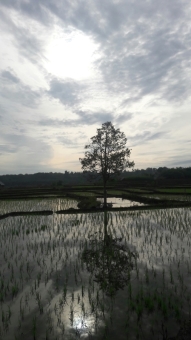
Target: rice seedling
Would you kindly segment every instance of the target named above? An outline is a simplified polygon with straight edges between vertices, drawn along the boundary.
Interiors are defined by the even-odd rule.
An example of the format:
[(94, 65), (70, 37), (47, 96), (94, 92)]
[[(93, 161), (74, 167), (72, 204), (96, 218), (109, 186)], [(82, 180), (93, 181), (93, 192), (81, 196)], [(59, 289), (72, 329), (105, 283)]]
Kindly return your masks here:
[[(159, 337), (163, 321), (164, 328), (164, 334), (173, 335), (178, 331), (178, 326), (184, 319), (189, 318), (191, 313), (189, 276), (190, 272), (190, 238), (191, 234), (190, 229), (191, 216), (189, 208), (156, 211), (122, 212), (110, 212), (108, 220), (108, 233), (112, 239), (122, 239), (113, 247), (109, 247), (99, 258), (99, 252), (104, 242), (104, 214), (100, 212), (96, 213), (46, 216), (31, 216), (15, 217), (0, 221), (0, 260), (2, 265), (0, 271), (0, 309), (1, 315), (0, 326), (3, 339), (16, 338), (20, 340), (27, 327), (31, 329), (31, 337), (37, 340), (41, 330), (44, 334), (44, 338), (63, 338), (70, 339), (72, 329), (75, 339), (85, 333), (90, 338), (97, 334), (101, 337), (116, 338), (116, 331), (119, 327), (121, 335), (128, 333), (129, 339), (143, 336), (148, 339), (153, 338), (153, 328)], [(120, 275), (125, 273), (123, 264), (120, 268), (120, 273), (116, 277), (120, 287), (114, 295), (114, 285), (105, 280), (110, 277), (111, 283), (115, 276), (114, 263), (120, 263), (124, 251), (122, 247), (129, 249), (128, 257), (133, 253), (138, 253), (136, 260), (131, 256), (134, 266), (126, 272), (126, 285), (120, 286)], [(92, 249), (95, 255), (93, 260), (105, 269), (95, 282), (96, 268), (91, 260), (89, 264), (91, 270), (87, 271), (86, 264), (81, 257), (84, 250)], [(43, 210), (53, 204), (51, 200), (47, 200), (43, 205)], [(58, 201), (54, 209), (64, 203)], [(18, 322), (15, 317), (17, 313), (20, 316)], [(103, 278), (103, 284), (100, 288), (100, 279)], [(103, 290), (107, 286), (108, 296)]]

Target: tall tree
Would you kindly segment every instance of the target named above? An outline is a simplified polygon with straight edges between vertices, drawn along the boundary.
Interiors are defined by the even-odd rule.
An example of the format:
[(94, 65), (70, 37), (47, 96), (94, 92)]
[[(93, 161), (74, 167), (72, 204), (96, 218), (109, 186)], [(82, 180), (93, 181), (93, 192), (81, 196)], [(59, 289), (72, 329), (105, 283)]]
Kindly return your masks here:
[(89, 172), (95, 174), (100, 174), (103, 181), (104, 191), (104, 209), (107, 205), (106, 186), (108, 181), (112, 175), (117, 175), (121, 174), (123, 170), (134, 166), (134, 162), (130, 162), (128, 159), (130, 156), (131, 150), (126, 147), (127, 138), (126, 138), (124, 133), (119, 130), (121, 129), (115, 129), (111, 122), (107, 122), (102, 124), (102, 128), (97, 129), (97, 134), (91, 138), (91, 143), (85, 146), (85, 158), (79, 158), (84, 172)]

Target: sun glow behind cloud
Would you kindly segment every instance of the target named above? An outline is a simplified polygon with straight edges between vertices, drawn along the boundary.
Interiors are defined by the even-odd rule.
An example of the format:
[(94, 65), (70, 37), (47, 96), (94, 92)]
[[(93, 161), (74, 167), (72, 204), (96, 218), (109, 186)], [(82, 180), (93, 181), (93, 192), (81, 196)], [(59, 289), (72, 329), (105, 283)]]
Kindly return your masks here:
[(97, 49), (98, 47), (95, 43), (92, 38), (77, 30), (73, 29), (70, 31), (65, 32), (57, 28), (56, 27), (54, 32), (50, 38), (46, 50), (46, 61), (44, 65), (48, 72), (59, 78), (71, 78), (77, 80), (86, 79), (94, 76), (95, 72), (93, 63), (98, 58)]

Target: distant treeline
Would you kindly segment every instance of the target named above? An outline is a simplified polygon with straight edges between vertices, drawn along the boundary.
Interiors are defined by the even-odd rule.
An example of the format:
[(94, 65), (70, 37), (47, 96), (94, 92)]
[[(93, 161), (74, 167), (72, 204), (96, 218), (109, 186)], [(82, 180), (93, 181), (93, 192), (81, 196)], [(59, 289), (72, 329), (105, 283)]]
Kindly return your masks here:
[(7, 186), (15, 187), (16, 186), (51, 186), (72, 185), (81, 185), (88, 184), (88, 182), (86, 178), (82, 172), (70, 172), (66, 171), (63, 173), (51, 173), (53, 172), (47, 173), (24, 174), (12, 175), (4, 175), (0, 176), (0, 182), (2, 182)]
[[(33, 174), (5, 175), (0, 176), (0, 182), (4, 183), (6, 187), (44, 186), (78, 185), (82, 185), (91, 184), (89, 180), (88, 173), (86, 176), (81, 172), (72, 172), (66, 171), (63, 173), (37, 173)], [(172, 179), (183, 180), (191, 179), (191, 167), (185, 168), (180, 167), (176, 168), (159, 167), (159, 168), (136, 169), (132, 171), (124, 171), (120, 176), (112, 178), (110, 182), (113, 183), (120, 180), (124, 180), (125, 178), (139, 181), (140, 179), (155, 180), (161, 179), (168, 180)], [(97, 180), (92, 181), (97, 184), (100, 184), (101, 182)]]
[(130, 172), (124, 172), (125, 176), (123, 177), (143, 177), (155, 179), (191, 179), (191, 167), (184, 168), (182, 167), (170, 168), (164, 167), (160, 167), (158, 168), (154, 168), (140, 169), (142, 170), (136, 169)]

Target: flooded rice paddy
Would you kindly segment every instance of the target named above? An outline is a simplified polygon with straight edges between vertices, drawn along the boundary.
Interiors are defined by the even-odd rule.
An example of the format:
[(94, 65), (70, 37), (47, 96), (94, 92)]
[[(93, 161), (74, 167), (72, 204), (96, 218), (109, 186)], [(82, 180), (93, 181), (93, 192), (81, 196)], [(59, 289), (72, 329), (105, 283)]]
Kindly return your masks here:
[(69, 199), (62, 198), (64, 199), (56, 198), (51, 198), (49, 199), (36, 199), (30, 200), (32, 199), (18, 200), (14, 200), (0, 201), (0, 214), (5, 214), (11, 212), (30, 211), (34, 211), (51, 210), (54, 212), (58, 210), (65, 210), (71, 208), (78, 209), (77, 204), (79, 203), (75, 200)]
[(173, 195), (167, 194), (169, 195), (161, 194), (154, 194), (150, 195), (146, 194), (148, 195), (142, 195), (143, 197), (150, 198), (170, 200), (174, 200), (181, 201), (191, 202), (191, 195)]
[(191, 208), (186, 208), (176, 209), (128, 212), (103, 212), (82, 214), (10, 217), (0, 221), (0, 339), (5, 340), (80, 339), (165, 339), (164, 335), (175, 336), (184, 320), (189, 320), (191, 311)]
[[(115, 208), (124, 207), (141, 206), (145, 206), (145, 204), (130, 200), (116, 197), (108, 197), (107, 199), (107, 203), (112, 203), (112, 206)], [(104, 199), (102, 198), (98, 198), (97, 200), (103, 203), (104, 201)]]

